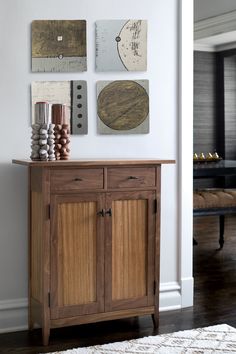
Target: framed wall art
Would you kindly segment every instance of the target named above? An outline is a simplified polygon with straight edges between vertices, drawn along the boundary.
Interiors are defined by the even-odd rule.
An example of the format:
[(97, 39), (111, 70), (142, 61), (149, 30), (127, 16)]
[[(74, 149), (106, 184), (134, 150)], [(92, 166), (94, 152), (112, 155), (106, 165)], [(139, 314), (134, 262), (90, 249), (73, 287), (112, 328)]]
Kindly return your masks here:
[(32, 22), (31, 32), (32, 40), (32, 72), (70, 72), (87, 71), (87, 59), (86, 36), (86, 20), (36, 20)]
[(96, 71), (147, 71), (147, 20), (101, 20), (96, 22)]
[(50, 105), (58, 103), (61, 104), (65, 104), (67, 108), (67, 113), (69, 117), (70, 122), (71, 134), (87, 134), (88, 132), (87, 102), (87, 82), (83, 80), (74, 80), (72, 81), (36, 81), (31, 84), (32, 118), (32, 123), (34, 123), (34, 106), (36, 102), (47, 101)]
[(140, 134), (149, 133), (149, 84), (148, 80), (119, 80), (115, 81), (97, 81), (97, 106), (98, 128), (98, 132), (102, 134)]

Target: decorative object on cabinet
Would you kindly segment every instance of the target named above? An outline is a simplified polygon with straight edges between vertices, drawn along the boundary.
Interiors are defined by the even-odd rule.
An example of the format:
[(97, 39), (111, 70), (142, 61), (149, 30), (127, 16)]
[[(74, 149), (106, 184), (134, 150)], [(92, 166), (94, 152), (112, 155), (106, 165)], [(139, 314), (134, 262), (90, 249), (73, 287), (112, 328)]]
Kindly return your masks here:
[(149, 133), (149, 92), (148, 88), (149, 80), (118, 80), (116, 81), (97, 81), (97, 104), (98, 126), (98, 132), (104, 134), (126, 134)]
[(69, 138), (70, 134), (70, 130), (66, 115), (66, 105), (58, 104), (53, 104), (52, 107), (52, 122), (54, 125), (55, 147), (55, 156), (56, 160), (68, 160), (70, 151), (69, 146), (70, 141)]
[(85, 81), (79, 80), (74, 80), (72, 81), (71, 82), (71, 117), (71, 132), (73, 135), (76, 134), (87, 134), (88, 132), (88, 124), (87, 101), (87, 82)]
[[(32, 82), (31, 86), (32, 108), (34, 105), (37, 101), (45, 101), (45, 100), (51, 104), (61, 103), (66, 104), (68, 112), (67, 112), (70, 118), (70, 134), (87, 134), (88, 132), (87, 102), (87, 82), (83, 80), (74, 80), (72, 81), (38, 81)], [(32, 109), (32, 122), (34, 123), (35, 120), (34, 115), (34, 110)]]
[(44, 161), (49, 160), (51, 161), (55, 159), (54, 150), (54, 136), (53, 127), (51, 123), (49, 123), (49, 106), (48, 102), (36, 102), (35, 107), (34, 105), (35, 111), (35, 122), (32, 126), (31, 147), (31, 156), (30, 156), (32, 160), (42, 160)]
[(193, 155), (193, 161), (194, 163), (213, 162), (217, 162), (222, 160), (222, 156), (221, 158), (215, 150), (214, 154), (213, 152), (208, 152), (207, 154), (201, 153), (199, 154), (195, 152)]
[(48, 160), (51, 161), (55, 160), (55, 140), (54, 129), (55, 125), (51, 123), (49, 123), (48, 128), (48, 138), (47, 142), (48, 146)]
[(30, 158), (33, 160), (38, 160), (40, 159), (39, 152), (40, 148), (39, 141), (39, 136), (40, 124), (35, 124), (37, 123), (33, 124), (32, 123), (31, 129), (32, 127), (31, 144), (31, 153)]
[(147, 71), (147, 20), (100, 20), (96, 22), (96, 71)]
[(87, 60), (86, 37), (86, 20), (36, 20), (32, 22), (32, 72), (78, 72), (87, 70)]
[(161, 168), (162, 164), (174, 163), (174, 160), (102, 160), (41, 161), (13, 160), (13, 163), (28, 166), (29, 172), (29, 279), (29, 328), (33, 329), (37, 324), (42, 327), (44, 345), (48, 344), (50, 329), (60, 327), (135, 316), (152, 315), (154, 324), (158, 326), (159, 310), (159, 287)]

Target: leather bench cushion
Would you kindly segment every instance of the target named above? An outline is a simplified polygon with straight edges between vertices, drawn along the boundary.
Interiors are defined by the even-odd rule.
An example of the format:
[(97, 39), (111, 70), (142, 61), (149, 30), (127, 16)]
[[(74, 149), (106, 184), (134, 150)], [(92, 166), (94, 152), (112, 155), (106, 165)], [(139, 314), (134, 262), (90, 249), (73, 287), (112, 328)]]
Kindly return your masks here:
[(221, 208), (225, 208), (236, 207), (236, 189), (201, 189), (203, 190), (198, 190), (194, 191), (193, 196), (193, 209), (195, 210), (202, 209)]

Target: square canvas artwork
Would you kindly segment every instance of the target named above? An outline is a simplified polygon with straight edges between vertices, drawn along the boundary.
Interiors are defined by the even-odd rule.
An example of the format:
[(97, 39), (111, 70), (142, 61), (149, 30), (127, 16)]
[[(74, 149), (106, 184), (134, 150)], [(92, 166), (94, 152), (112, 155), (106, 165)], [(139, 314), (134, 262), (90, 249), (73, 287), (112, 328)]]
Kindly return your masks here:
[(35, 103), (45, 101), (51, 104), (58, 103), (62, 104), (66, 104), (69, 117), (70, 121), (71, 130), (71, 134), (87, 134), (88, 130), (87, 103), (87, 81), (77, 80), (75, 81), (36, 81), (31, 84), (32, 112), (32, 123), (34, 123), (35, 107)]
[(118, 80), (116, 81), (97, 81), (97, 105), (98, 127), (98, 132), (102, 134), (138, 134), (149, 133), (149, 80)]
[(96, 71), (147, 71), (147, 20), (100, 20), (96, 22)]
[(86, 20), (36, 20), (32, 22), (32, 72), (72, 72), (87, 71), (86, 29)]

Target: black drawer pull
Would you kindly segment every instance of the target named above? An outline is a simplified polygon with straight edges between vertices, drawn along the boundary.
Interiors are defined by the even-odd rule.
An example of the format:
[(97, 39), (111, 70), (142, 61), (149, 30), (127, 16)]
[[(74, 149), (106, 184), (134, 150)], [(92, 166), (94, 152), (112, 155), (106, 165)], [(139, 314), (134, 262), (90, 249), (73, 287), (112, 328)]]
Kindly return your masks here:
[(100, 216), (104, 217), (105, 215), (105, 211), (103, 208), (102, 210), (97, 212), (97, 215)]
[(77, 177), (73, 180), (76, 181), (83, 181), (83, 179), (78, 177)]
[(105, 214), (110, 215), (108, 216), (112, 216), (112, 209), (111, 208), (107, 210), (106, 210)]
[(129, 176), (128, 179), (133, 179), (131, 180), (138, 179), (138, 177), (134, 176)]

